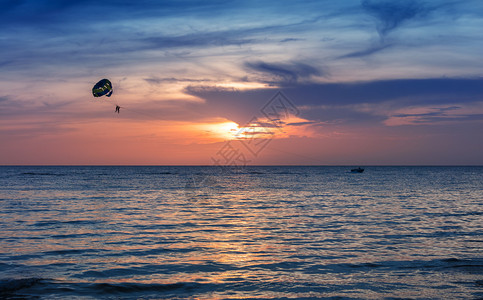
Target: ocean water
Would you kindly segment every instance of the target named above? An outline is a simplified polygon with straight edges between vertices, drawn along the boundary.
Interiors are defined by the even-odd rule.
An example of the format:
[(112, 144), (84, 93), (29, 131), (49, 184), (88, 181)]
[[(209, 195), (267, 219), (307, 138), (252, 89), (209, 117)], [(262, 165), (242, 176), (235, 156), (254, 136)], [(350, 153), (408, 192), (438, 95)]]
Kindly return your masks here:
[(363, 174), (351, 174), (348, 167), (249, 167), (236, 169), (211, 167), (0, 167), (0, 299), (278, 299), (282, 298), (389, 299), (483, 299), (483, 167), (367, 167)]

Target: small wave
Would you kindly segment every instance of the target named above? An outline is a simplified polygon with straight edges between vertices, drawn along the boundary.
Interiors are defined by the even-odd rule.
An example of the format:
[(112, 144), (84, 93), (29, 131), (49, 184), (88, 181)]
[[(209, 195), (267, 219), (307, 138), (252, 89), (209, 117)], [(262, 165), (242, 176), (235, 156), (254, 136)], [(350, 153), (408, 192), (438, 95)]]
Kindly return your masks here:
[(63, 224), (83, 225), (91, 225), (97, 223), (97, 221), (89, 220), (69, 220), (67, 221), (47, 220), (45, 221), (40, 221), (30, 225), (28, 226), (39, 227), (59, 226), (65, 225)]
[(69, 239), (78, 238), (91, 237), (94, 235), (91, 233), (86, 233), (82, 234), (64, 234), (52, 235), (51, 238), (56, 239)]
[(375, 263), (362, 263), (360, 264), (348, 264), (348, 267), (353, 268), (367, 268), (371, 269), (372, 268), (379, 268), (383, 267), (383, 264)]
[(222, 272), (237, 269), (233, 265), (217, 263), (198, 264), (171, 264), (157, 265), (153, 264), (124, 268), (115, 268), (96, 270), (89, 270), (73, 276), (79, 278), (110, 278), (122, 276), (142, 275), (163, 273), (164, 274), (187, 273), (212, 272)]
[(64, 176), (65, 174), (50, 173), (46, 172), (24, 172), (19, 175), (28, 176)]
[[(450, 269), (464, 271), (472, 273), (473, 272), (480, 272), (483, 268), (483, 261), (477, 258), (475, 259), (444, 258), (446, 259), (437, 259), (425, 261), (426, 260), (402, 261), (392, 261), (378, 262), (374, 264), (379, 265), (387, 268), (394, 269), (422, 269), (426, 270), (430, 269), (435, 270), (446, 270)], [(367, 265), (364, 264), (360, 266)]]
[(46, 251), (42, 253), (45, 255), (66, 255), (79, 254), (94, 253), (98, 253), (102, 251), (103, 250), (93, 249), (65, 249), (67, 250), (62, 250)]
[(0, 296), (5, 296), (9, 294), (12, 294), (22, 289), (29, 288), (37, 284), (41, 283), (41, 282), (46, 279), (38, 278), (25, 278), (21, 279), (4, 279), (0, 280)]
[(453, 263), (455, 262), (459, 262), (462, 260), (455, 258), (449, 258), (445, 259), (442, 259), (443, 262)]
[(41, 221), (34, 223), (27, 226), (40, 227), (49, 226), (58, 225), (59, 223), (59, 221)]
[(139, 256), (154, 255), (158, 255), (168, 253), (186, 253), (198, 251), (202, 250), (203, 248), (196, 247), (188, 248), (165, 248), (161, 247), (163, 248), (157, 248), (146, 250), (134, 250), (123, 252), (121, 252), (117, 254), (111, 254), (114, 256)]
[[(147, 293), (158, 293), (162, 294), (171, 293), (181, 294), (190, 293), (197, 288), (201, 287), (203, 284), (193, 283), (185, 283), (181, 282), (168, 284), (159, 284), (153, 283), (147, 284), (130, 282), (124, 283), (90, 283), (62, 281), (40, 278), (25, 278), (21, 279), (6, 279), (0, 280), (0, 299), (37, 299), (41, 295), (45, 296), (44, 292), (48, 289), (48, 293), (55, 296), (55, 298), (61, 297), (63, 299), (75, 298), (76, 295), (95, 295), (114, 296), (112, 295), (127, 296), (124, 294), (133, 294), (144, 295)], [(28, 295), (23, 295), (23, 289), (29, 289)]]
[(478, 273), (478, 274), (482, 273), (483, 267), (483, 261), (480, 259), (466, 259), (448, 258), (450, 259), (445, 259), (441, 261), (448, 264), (444, 266), (444, 267), (448, 269), (460, 270), (465, 272), (472, 273)]
[(154, 172), (150, 173), (146, 173), (146, 175), (174, 175), (177, 173), (169, 172)]
[(117, 284), (105, 283), (96, 283), (91, 285), (91, 288), (100, 293), (106, 293), (110, 294), (115, 293), (125, 293), (148, 292), (161, 292), (172, 291), (187, 288), (187, 284), (183, 283), (163, 284), (150, 284), (128, 283)]

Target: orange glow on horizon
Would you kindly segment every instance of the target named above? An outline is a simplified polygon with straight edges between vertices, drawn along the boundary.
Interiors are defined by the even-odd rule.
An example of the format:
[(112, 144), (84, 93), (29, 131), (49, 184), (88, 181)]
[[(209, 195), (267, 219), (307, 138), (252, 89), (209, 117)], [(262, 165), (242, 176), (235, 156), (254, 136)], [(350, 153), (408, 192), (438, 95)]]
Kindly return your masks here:
[(191, 130), (200, 131), (200, 138), (204, 137), (216, 142), (227, 140), (259, 139), (288, 138), (291, 136), (310, 136), (314, 134), (307, 127), (313, 124), (305, 124), (309, 121), (292, 115), (290, 117), (282, 121), (275, 123), (265, 118), (256, 120), (241, 126), (233, 121), (217, 120), (212, 123), (204, 123), (199, 125), (195, 125)]

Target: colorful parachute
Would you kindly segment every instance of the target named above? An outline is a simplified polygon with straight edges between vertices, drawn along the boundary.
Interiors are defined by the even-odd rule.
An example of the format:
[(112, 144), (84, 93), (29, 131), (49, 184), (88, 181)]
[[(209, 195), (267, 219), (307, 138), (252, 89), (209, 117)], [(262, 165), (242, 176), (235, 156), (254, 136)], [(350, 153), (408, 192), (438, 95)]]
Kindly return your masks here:
[(93, 96), (96, 97), (106, 96), (109, 97), (111, 96), (113, 91), (111, 82), (107, 79), (103, 79), (96, 83), (92, 90)]

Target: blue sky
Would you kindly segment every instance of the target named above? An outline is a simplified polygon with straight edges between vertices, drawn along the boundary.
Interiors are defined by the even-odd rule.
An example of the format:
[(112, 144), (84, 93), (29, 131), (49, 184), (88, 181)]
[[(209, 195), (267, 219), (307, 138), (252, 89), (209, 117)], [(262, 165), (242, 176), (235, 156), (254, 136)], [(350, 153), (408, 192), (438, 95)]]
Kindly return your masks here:
[[(483, 2), (479, 1), (361, 1), (6, 1), (0, 1), (0, 140), (5, 147), (0, 151), (2, 164), (104, 164), (204, 164), (223, 141), (196, 134), (197, 125), (234, 122), (241, 126), (253, 117), (277, 91), (283, 91), (300, 110), (299, 120), (287, 123), (286, 133), (272, 144), (294, 155), (284, 157), (268, 152), (256, 163), (279, 164), (284, 162), (310, 164), (483, 164), (483, 30)], [(104, 140), (114, 132), (116, 138), (153, 148), (161, 141), (175, 152), (185, 148), (186, 157), (153, 151), (149, 159), (143, 160), (127, 153), (113, 160), (107, 159), (109, 144)], [(111, 101), (127, 108), (120, 116), (113, 116), (110, 107), (90, 99), (90, 89), (97, 80), (107, 77), (113, 82), (115, 92)], [(104, 155), (81, 156), (70, 146), (73, 140), (81, 140)], [(364, 152), (339, 150), (355, 144), (363, 144)], [(123, 126), (138, 128), (138, 133), (128, 132)], [(204, 153), (205, 160), (191, 152)], [(42, 155), (27, 149), (40, 149)], [(98, 133), (105, 126), (105, 135)], [(96, 134), (88, 135), (96, 127)]]

